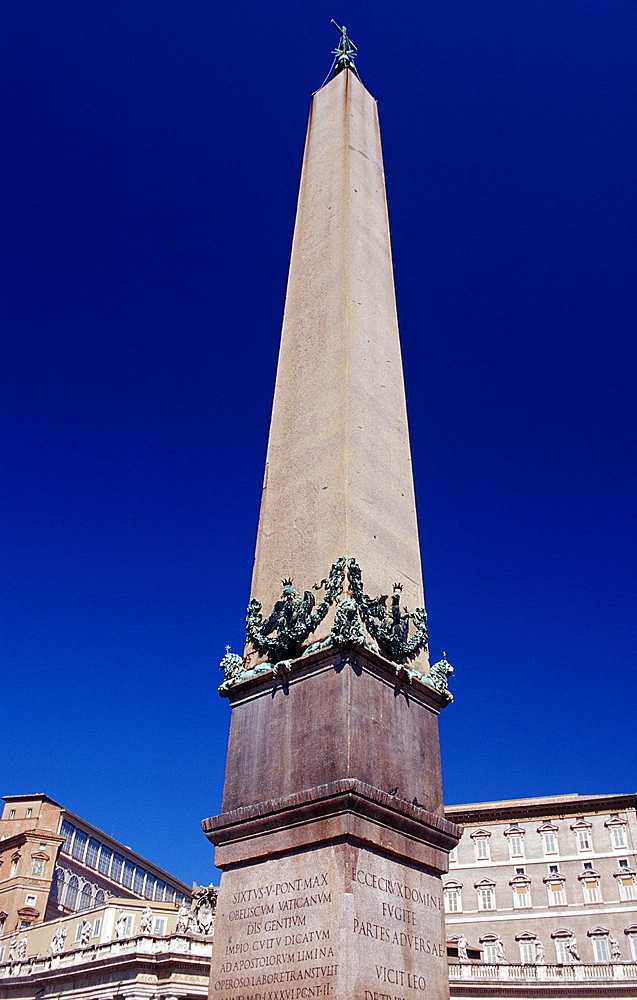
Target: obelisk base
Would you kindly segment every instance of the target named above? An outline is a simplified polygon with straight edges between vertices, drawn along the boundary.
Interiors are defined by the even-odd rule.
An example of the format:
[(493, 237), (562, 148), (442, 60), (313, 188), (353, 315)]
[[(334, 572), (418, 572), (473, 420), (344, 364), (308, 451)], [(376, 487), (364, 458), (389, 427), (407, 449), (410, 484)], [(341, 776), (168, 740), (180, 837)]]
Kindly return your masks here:
[(303, 1000), (320, 996), (342, 1000), (415, 1000), (423, 995), (440, 1000), (449, 996), (440, 872), (446, 870), (446, 852), (457, 842), (458, 827), (441, 818), (350, 778), (280, 800), (241, 809), (204, 821), (204, 828), (216, 847), (216, 863), (224, 867), (217, 905), (209, 996), (223, 1000)]

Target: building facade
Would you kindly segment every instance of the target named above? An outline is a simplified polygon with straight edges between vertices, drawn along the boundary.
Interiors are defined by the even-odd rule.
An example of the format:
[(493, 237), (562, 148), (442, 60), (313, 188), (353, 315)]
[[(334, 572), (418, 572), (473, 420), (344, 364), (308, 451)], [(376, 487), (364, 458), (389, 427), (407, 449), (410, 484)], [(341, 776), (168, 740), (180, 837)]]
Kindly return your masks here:
[(464, 834), (450, 858), (450, 869), (443, 882), (451, 978), (478, 981), (506, 980), (511, 988), (512, 969), (526, 983), (535, 981), (596, 982), (607, 980), (634, 990), (637, 973), (637, 795), (585, 796), (567, 795), (446, 807), (446, 815), (464, 827)]
[[(637, 999), (637, 795), (584, 796), (572, 795), (447, 807), (446, 813), (465, 830), (443, 879), (451, 996), (454, 1000), (551, 997), (569, 1000), (585, 997)], [(20, 875), (10, 931), (0, 936), (0, 1000), (49, 995), (70, 1000), (111, 1000), (115, 996), (168, 1000), (206, 996), (210, 969), (216, 892), (212, 889), (181, 890), (181, 906), (176, 903), (179, 882), (162, 873), (175, 891), (175, 900), (112, 893), (103, 904), (74, 908), (55, 902), (44, 912), (54, 913), (53, 918), (24, 920), (24, 896), (54, 863), (44, 844), (59, 852), (54, 865), (89, 879), (94, 854), (87, 859), (88, 839), (103, 837), (98, 830), (47, 800), (36, 818), (34, 797), (12, 797), (4, 808), (19, 829), (0, 843), (10, 866), (18, 841), (25, 874)], [(77, 830), (88, 835), (82, 859), (72, 854)], [(62, 821), (74, 826), (72, 837), (48, 831), (45, 823), (60, 831)], [(141, 858), (119, 845), (126, 859), (142, 866)], [(143, 860), (144, 870), (158, 878), (159, 869)], [(34, 818), (39, 826), (28, 828)]]
[(113, 998), (167, 1000), (195, 1000), (206, 995), (210, 966), (212, 914), (201, 914), (201, 906), (183, 904), (178, 908), (172, 903), (127, 898), (113, 899), (106, 905), (33, 925), (0, 938), (0, 1000), (54, 997), (58, 1000), (112, 1000)]
[(4, 807), (0, 821), (0, 935), (24, 930), (32, 925), (76, 912), (102, 906), (112, 897), (150, 900), (178, 905), (191, 899), (191, 891), (188, 886), (69, 811), (44, 794), (4, 796)]

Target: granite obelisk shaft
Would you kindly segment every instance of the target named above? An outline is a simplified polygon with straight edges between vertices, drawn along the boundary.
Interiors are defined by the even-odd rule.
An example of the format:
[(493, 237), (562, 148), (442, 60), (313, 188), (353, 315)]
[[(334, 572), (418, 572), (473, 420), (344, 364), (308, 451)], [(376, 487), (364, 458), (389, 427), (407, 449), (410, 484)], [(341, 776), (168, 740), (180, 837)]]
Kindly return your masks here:
[(251, 592), (267, 608), (279, 596), (283, 577), (291, 577), (300, 591), (324, 577), (339, 556), (355, 557), (361, 566), (368, 594), (389, 593), (395, 581), (403, 583), (403, 602), (410, 610), (424, 606), (423, 587), (397, 317), (377, 104), (353, 73), (344, 71), (314, 95), (309, 119), (287, 291)]

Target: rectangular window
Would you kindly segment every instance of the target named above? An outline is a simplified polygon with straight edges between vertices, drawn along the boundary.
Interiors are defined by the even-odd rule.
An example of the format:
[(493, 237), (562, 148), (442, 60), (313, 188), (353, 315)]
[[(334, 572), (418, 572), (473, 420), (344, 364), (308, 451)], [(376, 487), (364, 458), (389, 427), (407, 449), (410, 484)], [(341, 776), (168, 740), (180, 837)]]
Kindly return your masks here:
[(144, 894), (147, 899), (153, 899), (156, 881), (155, 877), (149, 874), (147, 877), (146, 882), (145, 892)]
[(16, 810), (15, 809), (11, 809), (9, 813), (9, 818), (10, 820), (15, 819), (16, 814)]
[(457, 847), (455, 847), (450, 851), (449, 856), (449, 861), (455, 863), (457, 863), (458, 859), (458, 851)]
[(77, 927), (76, 928), (75, 938), (75, 942), (79, 942), (81, 937), (82, 929), (82, 923), (78, 923)]
[(32, 808), (28, 808), (26, 811), (26, 817), (27, 819), (32, 817)]
[(555, 942), (557, 964), (568, 964), (570, 957), (567, 948), (567, 944), (566, 940), (557, 938)]
[(461, 896), (459, 890), (448, 890), (444, 892), (445, 911), (451, 913), (461, 911)]
[(632, 933), (629, 937), (632, 960), (637, 962), (637, 935)]
[(594, 958), (595, 962), (609, 962), (609, 949), (607, 937), (592, 937), (593, 944)]
[(514, 908), (522, 908), (531, 906), (531, 898), (528, 885), (516, 886), (514, 888), (513, 898)]
[(588, 851), (592, 849), (592, 845), (588, 829), (580, 829), (576, 831), (577, 835), (577, 846), (579, 851)]
[(154, 928), (153, 932), (155, 936), (161, 936), (165, 935), (166, 929), (166, 918), (155, 918), (154, 924)]
[(523, 839), (521, 835), (510, 835), (508, 839), (509, 843), (510, 857), (519, 857), (523, 856)]
[(624, 827), (622, 826), (614, 826), (610, 828), (611, 830), (611, 838), (613, 849), (622, 849), (626, 847), (626, 841)]
[(480, 838), (476, 838), (475, 842), (476, 854), (476, 860), (489, 860), (490, 858), (489, 842), (488, 838), (482, 837)]
[(122, 854), (114, 853), (112, 858), (111, 873), (111, 877), (114, 881), (121, 882), (122, 878), (122, 872), (124, 861)]
[(566, 905), (566, 897), (563, 883), (551, 883), (548, 887), (548, 906)]
[(164, 896), (164, 892), (166, 887), (165, 883), (161, 880), (157, 880), (154, 896), (155, 901), (163, 901)]
[(31, 873), (35, 876), (42, 876), (44, 872), (44, 861), (40, 859), (34, 859), (32, 863), (32, 869)]
[(100, 853), (98, 867), (99, 872), (108, 875), (112, 856), (112, 851), (108, 848), (102, 845)]
[(86, 855), (86, 864), (92, 868), (96, 868), (100, 843), (95, 839), (90, 837), (88, 844)]
[(168, 902), (174, 902), (175, 898), (175, 889), (167, 885), (165, 899)]
[(10, 877), (16, 876), (18, 872), (19, 859), (13, 859), (12, 862), (10, 872)]
[(60, 834), (66, 838), (64, 843), (61, 849), (62, 853), (70, 854), (74, 830), (75, 828), (68, 821), (64, 820), (61, 825)]
[(584, 899), (586, 903), (596, 903), (601, 901), (601, 896), (598, 881), (588, 881), (584, 883)]
[(73, 857), (81, 861), (83, 860), (86, 846), (88, 838), (86, 834), (79, 830), (76, 830), (71, 852)]
[(520, 958), (522, 964), (533, 964), (535, 957), (534, 941), (520, 941)]
[(490, 888), (480, 888), (478, 891), (478, 908), (481, 910), (493, 910), (495, 907), (495, 898), (493, 889), (489, 887)]
[(620, 876), (619, 880), (620, 898), (622, 900), (633, 900), (637, 899), (637, 890), (633, 876)]
[(3, 962), (4, 958), (4, 954), (5, 946), (1, 946), (3, 947), (0, 947), (0, 964)]
[(133, 887), (134, 891), (142, 896), (144, 884), (144, 879), (146, 874), (145, 870), (140, 868), (136, 867), (135, 871)]
[(126, 919), (123, 936), (128, 937), (132, 935), (133, 925), (133, 914), (127, 914)]
[(557, 840), (555, 834), (552, 832), (544, 832), (542, 836), (544, 853), (545, 855), (557, 853)]
[(122, 884), (129, 889), (132, 885), (134, 869), (134, 864), (126, 859), (124, 863), (124, 868), (122, 880)]
[(93, 925), (92, 936), (94, 937), (98, 936), (101, 928), (101, 918), (96, 918)]
[(25, 904), (26, 906), (35, 907), (37, 900), (37, 896), (30, 894), (26, 896)]

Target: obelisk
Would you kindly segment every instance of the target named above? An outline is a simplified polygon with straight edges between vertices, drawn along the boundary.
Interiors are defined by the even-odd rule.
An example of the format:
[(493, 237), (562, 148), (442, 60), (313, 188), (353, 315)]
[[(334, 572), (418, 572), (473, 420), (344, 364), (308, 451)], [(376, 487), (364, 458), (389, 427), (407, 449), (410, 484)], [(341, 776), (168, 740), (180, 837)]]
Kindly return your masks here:
[(461, 831), (443, 817), (437, 714), (449, 701), (446, 660), (429, 669), (420, 558), (377, 107), (346, 59), (339, 73), (313, 97), (305, 147), (261, 507), (245, 653), (224, 657), (225, 680), (221, 689), (232, 709), (222, 813), (202, 822), (221, 871), (209, 995), (224, 1000), (294, 1000), (309, 997), (368, 1000), (384, 997), (449, 997), (440, 875)]

